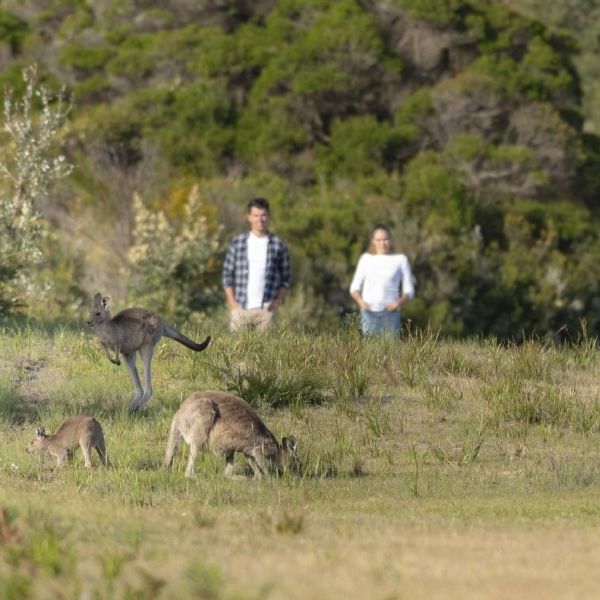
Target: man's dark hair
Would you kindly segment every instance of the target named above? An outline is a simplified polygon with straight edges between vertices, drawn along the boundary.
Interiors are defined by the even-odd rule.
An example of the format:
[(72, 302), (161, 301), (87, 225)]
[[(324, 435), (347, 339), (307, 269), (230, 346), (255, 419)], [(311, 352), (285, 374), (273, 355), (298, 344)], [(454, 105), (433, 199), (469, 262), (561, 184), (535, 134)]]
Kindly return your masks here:
[(270, 212), (269, 205), (269, 201), (264, 198), (260, 197), (256, 197), (248, 201), (247, 208), (247, 212), (249, 213), (253, 207), (261, 209), (265, 209), (268, 212)]

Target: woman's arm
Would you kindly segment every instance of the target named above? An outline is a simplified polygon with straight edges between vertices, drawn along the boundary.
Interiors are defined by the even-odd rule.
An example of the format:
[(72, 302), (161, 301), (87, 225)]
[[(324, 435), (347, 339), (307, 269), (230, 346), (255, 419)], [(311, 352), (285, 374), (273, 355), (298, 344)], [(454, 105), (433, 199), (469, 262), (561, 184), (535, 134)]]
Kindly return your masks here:
[(350, 287), (350, 294), (358, 306), (363, 310), (370, 310), (370, 305), (363, 300), (361, 291), (364, 283), (366, 273), (365, 272), (365, 265), (364, 254), (359, 260)]
[(413, 298), (415, 294), (414, 282), (409, 260), (402, 254), (399, 267), (401, 272), (401, 277), (402, 293), (396, 301), (386, 305), (386, 309), (389, 311), (399, 310)]

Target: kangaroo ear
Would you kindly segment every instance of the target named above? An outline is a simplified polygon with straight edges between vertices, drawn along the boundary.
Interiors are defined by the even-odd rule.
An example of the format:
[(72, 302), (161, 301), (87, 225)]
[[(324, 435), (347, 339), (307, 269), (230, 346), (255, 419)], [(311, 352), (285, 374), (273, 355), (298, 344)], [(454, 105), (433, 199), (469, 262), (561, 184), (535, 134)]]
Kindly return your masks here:
[(38, 438), (42, 438), (45, 437), (45, 431), (43, 427), (40, 427), (36, 428), (36, 435)]
[(100, 306), (102, 297), (100, 293), (96, 293), (93, 300), (93, 305), (96, 306)]
[(297, 442), (296, 438), (292, 435), (292, 436), (282, 438), (282, 446), (283, 448), (292, 452), (295, 452), (297, 448)]
[(104, 309), (107, 309), (109, 303), (110, 297), (105, 296), (107, 297), (103, 297), (101, 301), (101, 304)]

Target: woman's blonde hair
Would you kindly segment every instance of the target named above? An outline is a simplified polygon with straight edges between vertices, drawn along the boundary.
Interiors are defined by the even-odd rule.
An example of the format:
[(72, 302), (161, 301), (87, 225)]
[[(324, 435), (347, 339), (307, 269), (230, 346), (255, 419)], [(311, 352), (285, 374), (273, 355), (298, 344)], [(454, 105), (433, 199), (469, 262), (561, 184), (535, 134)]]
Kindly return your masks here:
[(387, 225), (383, 224), (376, 224), (371, 230), (369, 237), (369, 242), (368, 253), (372, 254), (376, 254), (375, 247), (373, 241), (374, 236), (377, 231), (381, 230), (386, 232), (390, 240), (390, 254), (393, 250), (393, 244), (391, 230)]

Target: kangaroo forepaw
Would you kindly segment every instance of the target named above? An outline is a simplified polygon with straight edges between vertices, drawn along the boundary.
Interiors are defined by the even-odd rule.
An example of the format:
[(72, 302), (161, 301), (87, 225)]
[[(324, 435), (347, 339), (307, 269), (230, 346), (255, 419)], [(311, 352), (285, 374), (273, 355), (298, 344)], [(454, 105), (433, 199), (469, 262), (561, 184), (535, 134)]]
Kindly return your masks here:
[(122, 365), (121, 364), (121, 361), (118, 359), (109, 358), (110, 362), (118, 366)]

